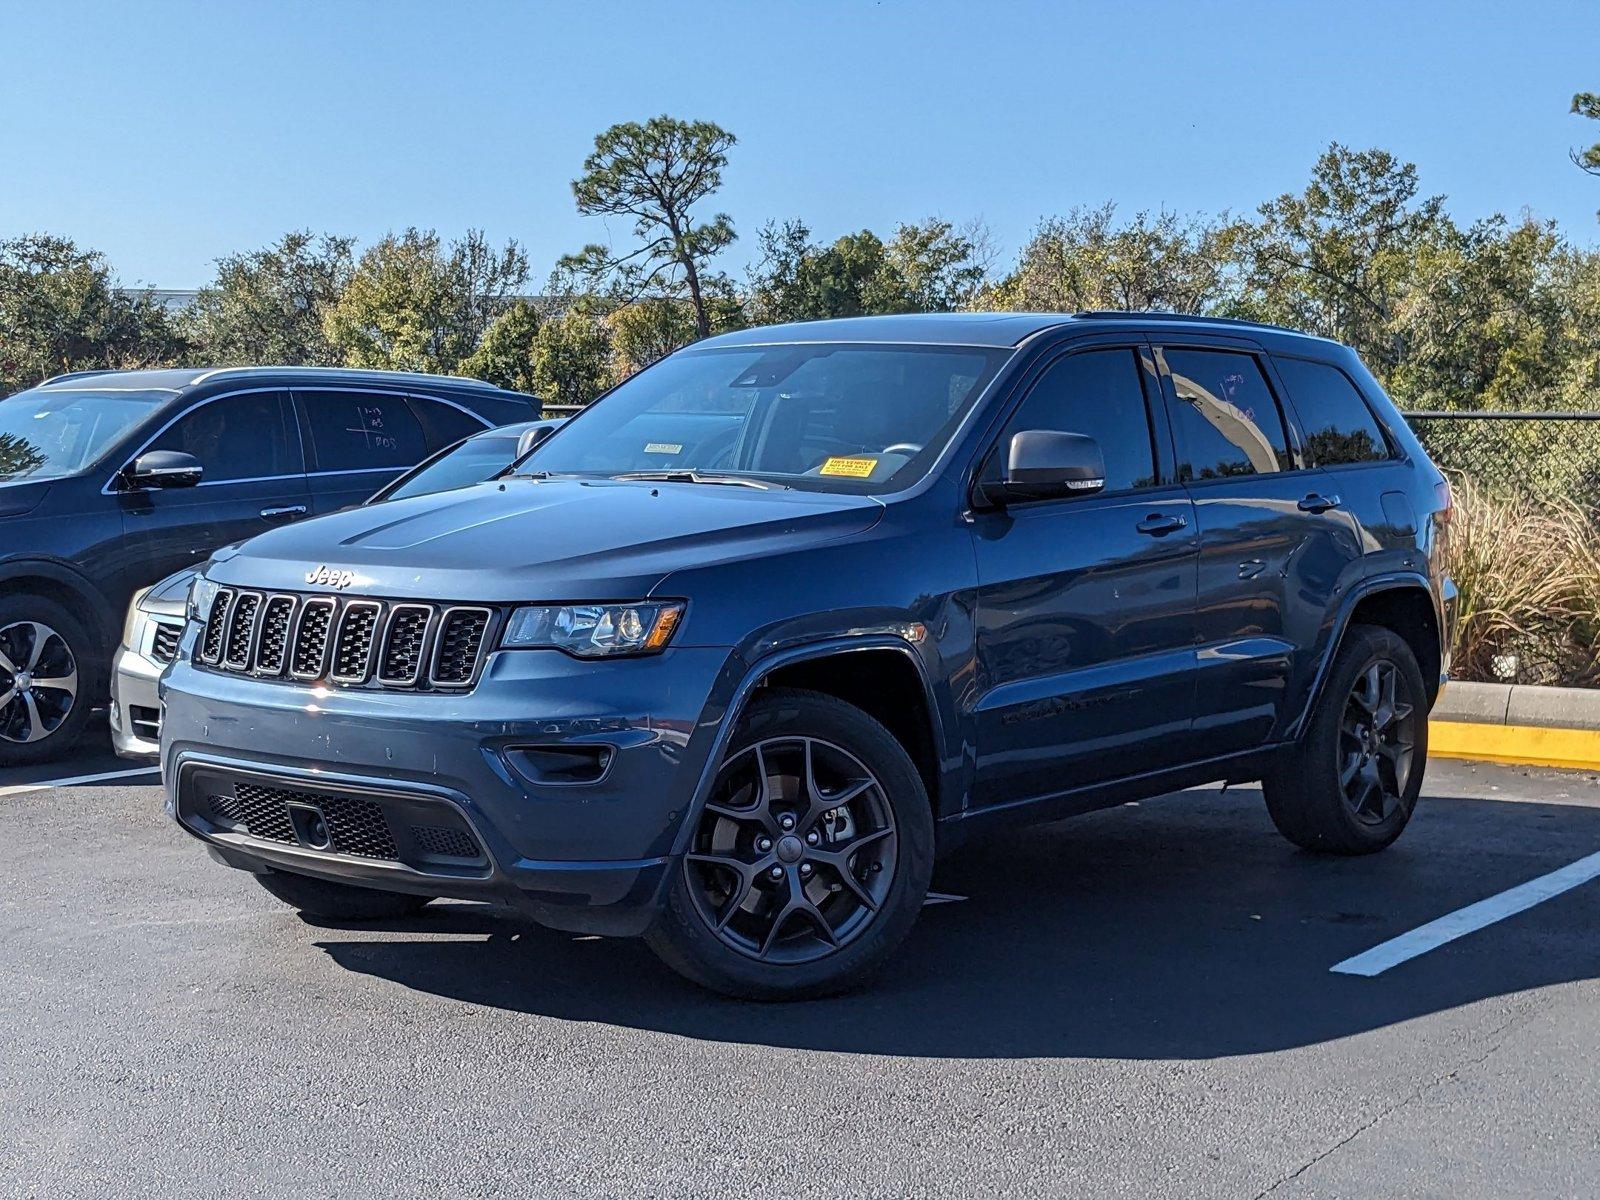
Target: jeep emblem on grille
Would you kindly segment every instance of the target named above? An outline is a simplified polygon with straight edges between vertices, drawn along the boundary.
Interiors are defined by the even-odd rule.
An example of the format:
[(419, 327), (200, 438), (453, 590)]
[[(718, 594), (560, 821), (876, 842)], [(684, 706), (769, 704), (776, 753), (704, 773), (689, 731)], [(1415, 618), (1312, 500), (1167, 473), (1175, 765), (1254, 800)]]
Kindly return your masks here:
[(356, 577), (354, 571), (332, 568), (323, 563), (305, 575), (306, 584), (332, 587), (337, 591), (352, 585)]

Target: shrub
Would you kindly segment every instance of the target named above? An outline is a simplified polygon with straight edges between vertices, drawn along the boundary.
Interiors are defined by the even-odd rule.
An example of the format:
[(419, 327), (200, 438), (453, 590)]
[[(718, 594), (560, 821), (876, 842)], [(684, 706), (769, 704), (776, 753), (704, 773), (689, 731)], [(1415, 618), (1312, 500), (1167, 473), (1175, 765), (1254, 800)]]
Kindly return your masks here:
[(1596, 510), (1565, 500), (1542, 503), (1518, 493), (1494, 494), (1465, 476), (1455, 479), (1456, 509), (1447, 540), (1446, 565), (1460, 592), (1453, 670), (1457, 678), (1587, 686), (1600, 685), (1600, 518)]

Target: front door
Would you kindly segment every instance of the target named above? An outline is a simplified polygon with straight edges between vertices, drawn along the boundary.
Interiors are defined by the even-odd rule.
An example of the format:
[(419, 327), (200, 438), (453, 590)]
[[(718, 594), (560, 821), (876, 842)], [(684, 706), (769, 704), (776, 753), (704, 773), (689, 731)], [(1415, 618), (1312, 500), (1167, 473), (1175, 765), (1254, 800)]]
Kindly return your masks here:
[(1170, 767), (1191, 758), (1190, 727), (1194, 701), (1194, 610), (1197, 562), (1192, 501), (1171, 475), (1170, 444), (1160, 412), (1153, 360), (1141, 345), (1099, 345), (1069, 352), (1044, 368), (1007, 424), (998, 448), (1017, 430), (1048, 429), (1085, 434), (1097, 439), (1105, 459), (1108, 483), (1100, 494), (1019, 505), (973, 517), (979, 585), (976, 639), (980, 679), (976, 714), (977, 770), (973, 804), (988, 807), (1047, 797), (1095, 783)]
[(139, 578), (131, 581), (134, 587), (152, 583), (181, 568), (200, 565), (218, 547), (240, 541), (309, 514), (310, 503), (300, 456), (299, 441), (285, 393), (277, 390), (254, 390), (205, 400), (169, 425), (146, 449), (179, 451), (195, 455), (204, 471), (201, 483), (195, 487), (125, 491), (121, 496), (124, 529)]
[(1294, 714), (1288, 711), (1301, 693), (1295, 684), (1313, 671), (1336, 587), (1360, 553), (1353, 527), (1324, 471), (1306, 468), (1298, 448), (1290, 445), (1285, 419), (1260, 354), (1242, 348), (1169, 344), (1160, 349), (1181, 475), (1193, 496), (1199, 539), (1198, 667), (1195, 724), (1196, 739), (1216, 755), (1248, 750), (1272, 740)]

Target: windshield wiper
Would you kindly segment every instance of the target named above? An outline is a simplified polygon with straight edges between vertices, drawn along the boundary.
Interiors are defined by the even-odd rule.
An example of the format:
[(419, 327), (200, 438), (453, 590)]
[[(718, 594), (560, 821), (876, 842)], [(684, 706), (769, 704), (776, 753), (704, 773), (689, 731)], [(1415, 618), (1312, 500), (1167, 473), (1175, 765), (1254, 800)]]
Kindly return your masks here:
[(680, 469), (631, 472), (611, 476), (612, 480), (627, 481), (649, 481), (678, 482), (749, 487), (761, 490), (791, 490), (787, 485), (756, 480), (732, 475), (706, 474), (694, 469)]

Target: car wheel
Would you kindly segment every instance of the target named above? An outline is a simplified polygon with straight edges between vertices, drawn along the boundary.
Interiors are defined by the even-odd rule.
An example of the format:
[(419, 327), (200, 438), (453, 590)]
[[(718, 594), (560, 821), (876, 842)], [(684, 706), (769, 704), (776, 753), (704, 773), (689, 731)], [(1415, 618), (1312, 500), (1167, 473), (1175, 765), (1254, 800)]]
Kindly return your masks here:
[(858, 985), (885, 961), (911, 928), (925, 898), (933, 863), (933, 815), (921, 778), (904, 748), (882, 725), (854, 706), (821, 693), (773, 689), (754, 701), (731, 740), (682, 859), (673, 869), (663, 912), (646, 937), (651, 947), (670, 967), (703, 986), (733, 996), (755, 999), (801, 999), (833, 994)]
[(430, 902), (430, 897), (337, 883), (281, 871), (253, 876), (266, 891), (310, 918), (357, 921), (393, 918), (414, 915)]
[(69, 751), (81, 735), (91, 707), (94, 681), (98, 678), (91, 639), (79, 619), (53, 600), (41, 596), (21, 595), (0, 600), (0, 767), (42, 762)]
[(1400, 835), (1412, 815), (1423, 779), (1427, 748), (1427, 699), (1421, 672), (1409, 644), (1387, 628), (1357, 625), (1347, 633), (1300, 745), (1262, 782), (1268, 810), (1279, 831), (1292, 842), (1309, 850), (1346, 855), (1371, 853), (1387, 847)]

